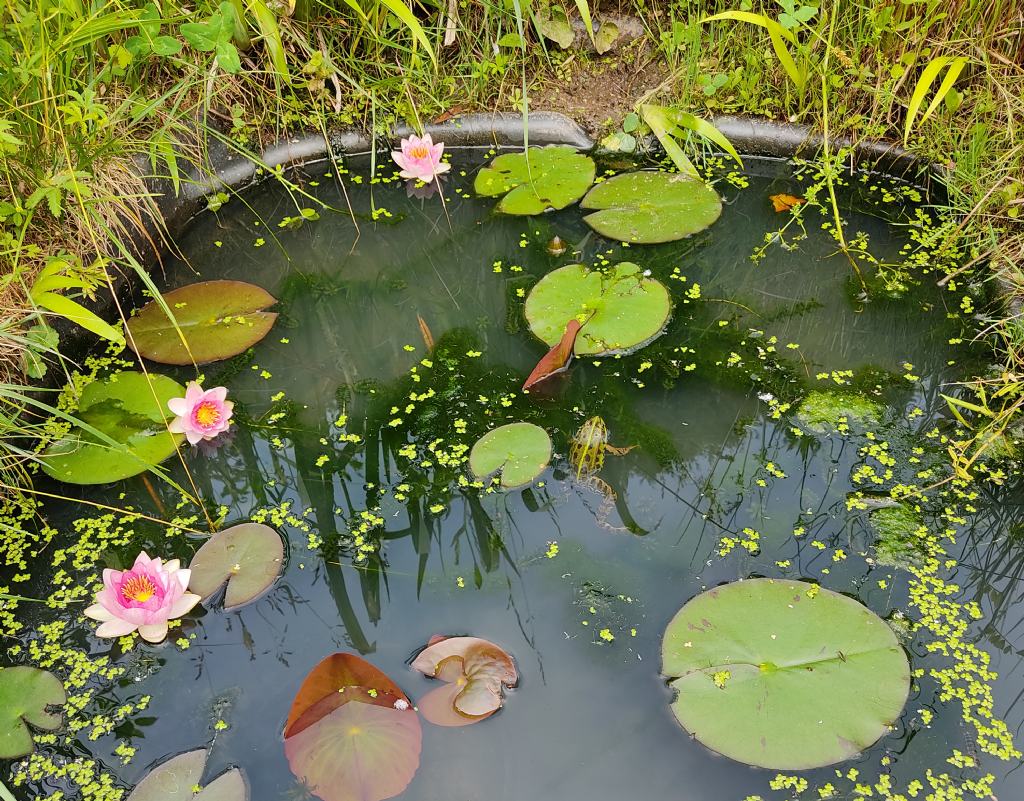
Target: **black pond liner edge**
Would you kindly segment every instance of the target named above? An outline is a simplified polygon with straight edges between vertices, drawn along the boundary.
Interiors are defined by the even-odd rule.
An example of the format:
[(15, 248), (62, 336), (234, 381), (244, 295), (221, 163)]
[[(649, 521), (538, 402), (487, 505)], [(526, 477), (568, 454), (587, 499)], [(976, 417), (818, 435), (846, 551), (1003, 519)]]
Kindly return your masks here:
[[(151, 274), (160, 272), (160, 254), (187, 230), (194, 217), (206, 209), (208, 197), (225, 190), (240, 191), (270, 179), (269, 170), (298, 168), (340, 156), (365, 154), (389, 142), (355, 129), (339, 129), (328, 134), (312, 133), (280, 139), (258, 153), (259, 165), (216, 138), (209, 143), (205, 167), (184, 169), (177, 194), (170, 178), (153, 175), (148, 159), (140, 157), (135, 160), (162, 219), (155, 220), (148, 216), (132, 221), (130, 243)], [(809, 127), (749, 117), (728, 115), (711, 117), (711, 121), (742, 155), (780, 159), (813, 158), (823, 153), (824, 138)], [(943, 168), (919, 158), (899, 146), (883, 142), (832, 139), (833, 149), (850, 148), (850, 169), (864, 170), (919, 185), (930, 194), (944, 194)], [(523, 116), (514, 112), (472, 113), (442, 123), (426, 125), (424, 131), (449, 149), (522, 147), (524, 143)], [(594, 151), (598, 145), (577, 122), (558, 112), (538, 111), (528, 115), (528, 139), (530, 145), (566, 144), (582, 151)], [(97, 342), (94, 335), (60, 317), (51, 323), (60, 337), (62, 358), (76, 361), (89, 352)], [(113, 282), (121, 308), (128, 309), (142, 282), (134, 272), (126, 271)], [(109, 295), (87, 305), (100, 316), (109, 320), (117, 317), (117, 305)], [(392, 130), (391, 142), (416, 132), (405, 124)], [(46, 385), (58, 380), (60, 371), (51, 369), (41, 384)], [(1010, 306), (1011, 291), (1007, 285), (1000, 288)]]

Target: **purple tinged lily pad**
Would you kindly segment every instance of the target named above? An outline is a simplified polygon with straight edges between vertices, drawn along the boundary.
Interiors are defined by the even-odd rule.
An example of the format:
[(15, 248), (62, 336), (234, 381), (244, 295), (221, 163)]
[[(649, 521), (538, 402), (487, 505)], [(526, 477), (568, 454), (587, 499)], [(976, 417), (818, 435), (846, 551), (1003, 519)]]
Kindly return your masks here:
[(200, 784), (209, 753), (206, 749), (197, 749), (171, 758), (153, 768), (139, 783), (128, 797), (127, 801), (249, 801), (249, 790), (244, 776), (238, 768), (230, 769), (196, 792)]
[(512, 656), (493, 643), (476, 637), (453, 637), (441, 639), (436, 638), (413, 660), (412, 667), (427, 676), (439, 679), (445, 684), (428, 693), (419, 701), (419, 710), (429, 722), (443, 726), (462, 726), (478, 722), (493, 714), (503, 705), (503, 686), (513, 687), (519, 679)]
[(189, 589), (203, 597), (204, 603), (226, 583), (224, 609), (233, 609), (251, 602), (267, 591), (281, 573), (284, 557), (283, 543), (278, 533), (268, 526), (256, 523), (245, 523), (214, 533), (198, 550), (190, 563), (191, 575)]
[(217, 280), (192, 284), (164, 294), (162, 298), (176, 319), (172, 322), (158, 301), (152, 301), (127, 321), (128, 343), (139, 355), (156, 362), (179, 365), (202, 364), (225, 359), (241, 353), (264, 338), (270, 330), (278, 315), (264, 310), (275, 303), (276, 299), (262, 288), (245, 282), (225, 280)]
[(419, 766), (422, 738), (419, 719), (408, 698), (386, 675), (361, 658), (351, 654), (339, 653), (328, 657), (316, 666), (303, 683), (292, 705), (284, 731), (286, 756), (293, 772), (310, 791), (325, 801), (379, 801), (399, 795), (410, 783)]

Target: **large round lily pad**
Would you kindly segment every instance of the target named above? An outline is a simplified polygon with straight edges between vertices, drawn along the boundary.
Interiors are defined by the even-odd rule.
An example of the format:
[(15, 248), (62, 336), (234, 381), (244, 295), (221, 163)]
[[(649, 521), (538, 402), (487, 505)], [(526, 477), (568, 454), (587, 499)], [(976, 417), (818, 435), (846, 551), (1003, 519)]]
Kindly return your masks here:
[(21, 666), (0, 668), (0, 759), (16, 759), (31, 753), (34, 747), (33, 740), (29, 726), (45, 731), (54, 731), (61, 726), (63, 718), (59, 708), (63, 706), (66, 700), (65, 690), (60, 680), (51, 673), (32, 667)]
[(524, 312), (533, 333), (549, 345), (554, 346), (562, 337), (568, 320), (575, 318), (583, 324), (575, 340), (574, 351), (577, 356), (617, 353), (633, 350), (647, 343), (659, 335), (669, 317), (671, 305), (668, 289), (658, 281), (645, 276), (636, 264), (624, 262), (616, 265), (609, 271), (591, 271), (579, 264), (569, 265), (547, 274), (535, 286), (526, 300)]
[(171, 321), (160, 304), (153, 300), (127, 321), (128, 342), (139, 355), (157, 362), (180, 365), (201, 364), (228, 358), (244, 351), (264, 338), (279, 315), (263, 310), (276, 303), (276, 299), (262, 288), (245, 282), (228, 280), (215, 280), (191, 284), (164, 294), (163, 299), (174, 315), (175, 321)]
[(81, 421), (122, 447), (116, 447), (85, 428), (77, 427), (47, 448), (41, 456), (42, 469), (53, 478), (76, 484), (97, 484), (115, 481), (142, 473), (174, 454), (185, 435), (169, 433), (165, 422), (172, 417), (166, 403), (172, 398), (185, 396), (185, 389), (174, 380), (162, 375), (125, 371), (87, 385), (83, 390), (76, 415)]
[(849, 759), (877, 741), (900, 715), (909, 693), (909, 667), (905, 653), (887, 623), (857, 601), (802, 581), (751, 579), (711, 589), (688, 602), (670, 622), (663, 639), (663, 671), (678, 694), (671, 708), (682, 726), (704, 745), (726, 756), (752, 765), (781, 770), (809, 769)]
[(487, 167), (480, 170), (474, 182), (475, 192), (485, 196), (505, 195), (496, 207), (499, 212), (514, 215), (535, 215), (551, 209), (562, 209), (581, 198), (595, 179), (595, 166), (593, 160), (568, 146), (530, 147), (525, 153), (519, 152), (500, 155)]
[(527, 484), (541, 474), (550, 461), (551, 451), (551, 439), (544, 429), (531, 423), (517, 422), (496, 428), (482, 436), (474, 445), (470, 453), (469, 466), (476, 477), (483, 478), (500, 470), (500, 485), (507, 489)]
[(292, 770), (309, 791), (325, 801), (379, 801), (399, 795), (408, 786), (419, 766), (422, 736), (419, 718), (407, 696), (386, 675), (358, 656), (340, 653), (325, 659), (315, 667), (303, 683), (291, 707), (285, 729), (285, 753)]
[(206, 601), (227, 582), (223, 608), (230, 610), (251, 602), (267, 591), (280, 574), (283, 567), (284, 553), (282, 538), (275, 530), (263, 524), (249, 522), (234, 526), (214, 534), (200, 547), (190, 563), (191, 574), (189, 589), (198, 594)]
[(682, 175), (662, 172), (641, 171), (617, 175), (595, 186), (582, 201), (581, 208), (597, 210), (583, 218), (591, 227), (604, 236), (624, 242), (648, 244), (668, 242), (690, 236), (711, 226), (721, 214), (721, 201), (716, 192), (702, 181)]

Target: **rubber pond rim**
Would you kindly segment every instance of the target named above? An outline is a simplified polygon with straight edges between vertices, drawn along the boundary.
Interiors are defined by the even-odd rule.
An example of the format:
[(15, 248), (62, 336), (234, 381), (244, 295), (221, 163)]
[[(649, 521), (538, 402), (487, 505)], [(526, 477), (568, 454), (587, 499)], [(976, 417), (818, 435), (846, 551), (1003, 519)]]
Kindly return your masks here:
[[(151, 274), (159, 271), (162, 256), (176, 239), (186, 232), (195, 216), (205, 210), (209, 196), (223, 190), (241, 191), (269, 180), (269, 170), (298, 168), (342, 156), (366, 155), (378, 144), (387, 145), (416, 131), (404, 124), (395, 128), (386, 142), (358, 129), (339, 129), (328, 134), (312, 133), (276, 140), (256, 154), (256, 160), (241, 155), (220, 137), (210, 142), (205, 164), (201, 168), (193, 165), (183, 170), (177, 194), (169, 177), (156, 175), (147, 158), (139, 156), (135, 161), (159, 214), (159, 220), (146, 215), (126, 222), (132, 246)], [(824, 139), (810, 127), (741, 116), (714, 116), (710, 121), (728, 138), (742, 155), (772, 159), (813, 158), (823, 151)], [(425, 127), (423, 131), (453, 150), (485, 148), (521, 148), (524, 144), (523, 117), (516, 112), (472, 113)], [(897, 145), (883, 142), (837, 139), (830, 146), (850, 149), (850, 169), (864, 170), (921, 186), (930, 192), (941, 187), (942, 168), (917, 157)], [(528, 140), (530, 145), (568, 144), (582, 151), (594, 151), (598, 144), (577, 122), (558, 112), (538, 111), (529, 114)], [(95, 345), (95, 336), (61, 318), (52, 322), (60, 337), (63, 358), (77, 361)], [(128, 308), (141, 287), (137, 275), (124, 271), (112, 284), (121, 308)], [(108, 321), (117, 317), (118, 302), (109, 294), (86, 306)], [(53, 386), (61, 371), (52, 369), (40, 386)]]

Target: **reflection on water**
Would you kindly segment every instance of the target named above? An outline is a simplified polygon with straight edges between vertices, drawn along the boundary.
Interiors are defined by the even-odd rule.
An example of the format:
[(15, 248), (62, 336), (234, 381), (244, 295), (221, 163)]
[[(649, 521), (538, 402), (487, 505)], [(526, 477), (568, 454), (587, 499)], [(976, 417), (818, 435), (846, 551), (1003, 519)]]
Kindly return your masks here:
[[(167, 265), (168, 286), (214, 277), (256, 282), (280, 299), (280, 322), (250, 358), (204, 368), (208, 385), (229, 385), (241, 426), (216, 453), (194, 453), (188, 463), (198, 492), (231, 523), (258, 517), (282, 530), (290, 543), (287, 570), (269, 595), (236, 613), (198, 612), (180, 630), (191, 646), (111, 652), (130, 674), (105, 695), (111, 705), (146, 694), (154, 697), (145, 715), (117, 731), (140, 750), (125, 769), (111, 758), (118, 739), (108, 735), (82, 745), (132, 784), (152, 760), (217, 739), (210, 770), (234, 763), (246, 769), (256, 799), (303, 797), (285, 761), (279, 732), (302, 677), (327, 654), (343, 649), (364, 654), (416, 699), (432, 685), (406, 665), (432, 634), (473, 634), (499, 643), (516, 657), (522, 680), (495, 718), (463, 730), (426, 726), (421, 767), (404, 800), (516, 801), (528, 798), (717, 801), (764, 793), (773, 774), (719, 758), (688, 738), (669, 712), (670, 693), (659, 673), (661, 631), (683, 602), (707, 587), (752, 575), (803, 577), (856, 596), (884, 617), (907, 608), (907, 574), (869, 561), (874, 535), (865, 512), (847, 507), (852, 473), (865, 463), (863, 429), (848, 436), (802, 431), (780, 402), (848, 381), (877, 392), (889, 408), (877, 427), (913, 476), (907, 457), (943, 419), (942, 386), (966, 374), (967, 346), (948, 344), (962, 333), (937, 292), (912, 291), (903, 299), (862, 302), (848, 262), (814, 220), (797, 251), (773, 246), (756, 265), (749, 257), (781, 223), (767, 197), (802, 188), (780, 165), (756, 162), (747, 188), (718, 184), (727, 204), (721, 222), (689, 241), (627, 249), (594, 236), (574, 209), (526, 221), (499, 217), (464, 191), (480, 158), (473, 157), (446, 190), (446, 200), (409, 198), (401, 184), (349, 184), (352, 216), (340, 191), (325, 177), (306, 187), (338, 210), (295, 229), (277, 227), (296, 205), (276, 187), (253, 193), (198, 221), (182, 245), (187, 260)], [(545, 349), (525, 328), (520, 298), (555, 265), (633, 260), (669, 286), (677, 307), (664, 337), (636, 355), (579, 364), (544, 392), (525, 397), (516, 390)], [(1011, 487), (974, 501), (978, 511), (961, 529), (954, 579), (985, 608), (973, 639), (993, 654), (999, 712), (1020, 728), (1021, 552), (1017, 490)], [(507, 493), (482, 493), (458, 480), (465, 468), (445, 463), (487, 429), (512, 418), (534, 421), (551, 432), (556, 457), (535, 486)], [(952, 748), (973, 753), (956, 711), (946, 711), (928, 678), (921, 680), (895, 730), (855, 764), (870, 778), (886, 754), (903, 782), (942, 764)], [(600, 485), (579, 479), (568, 460), (570, 437), (583, 421), (596, 414), (608, 422), (613, 444), (638, 446), (603, 463)], [(876, 257), (897, 260), (903, 232), (850, 201), (851, 229), (868, 233)], [(157, 526), (140, 522), (134, 527), (153, 549), (190, 555), (196, 542), (165, 538)], [(1013, 763), (989, 763), (1000, 798), (1018, 797), (1024, 784)], [(160, 513), (138, 478), (124, 483), (125, 499), (150, 514)], [(723, 537), (749, 538), (744, 529), (759, 533), (759, 549), (719, 556)], [(913, 668), (938, 664), (917, 640), (908, 642)], [(63, 527), (84, 508), (68, 506), (51, 510)], [(417, 317), (427, 323), (438, 344), (427, 354)], [(570, 250), (555, 258), (544, 247), (557, 234)], [(923, 510), (928, 524), (944, 528), (937, 504)], [(165, 485), (154, 487), (172, 514), (177, 500)], [(82, 497), (108, 503), (117, 494), (101, 488)], [(821, 782), (836, 778), (828, 767), (806, 775)], [(936, 715), (926, 728), (921, 709)]]

